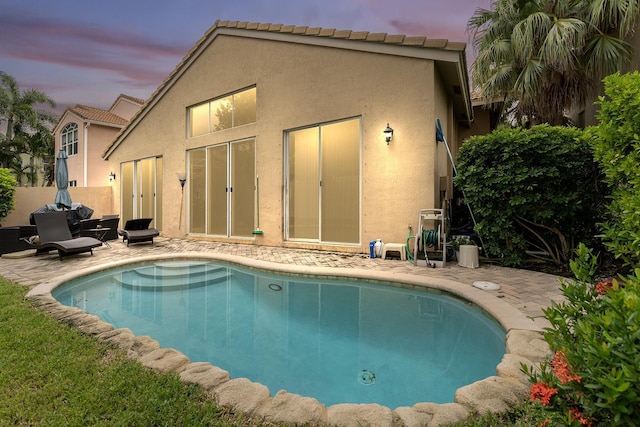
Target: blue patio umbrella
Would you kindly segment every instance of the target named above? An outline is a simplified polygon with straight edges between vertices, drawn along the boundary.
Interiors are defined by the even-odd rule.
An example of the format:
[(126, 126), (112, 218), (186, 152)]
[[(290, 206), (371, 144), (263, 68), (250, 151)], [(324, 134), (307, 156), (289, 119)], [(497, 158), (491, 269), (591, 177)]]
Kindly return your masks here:
[(68, 189), (68, 175), (67, 160), (68, 156), (65, 150), (61, 149), (56, 157), (55, 172), (55, 178), (58, 191), (57, 191), (54, 203), (61, 209), (71, 209), (72, 201)]

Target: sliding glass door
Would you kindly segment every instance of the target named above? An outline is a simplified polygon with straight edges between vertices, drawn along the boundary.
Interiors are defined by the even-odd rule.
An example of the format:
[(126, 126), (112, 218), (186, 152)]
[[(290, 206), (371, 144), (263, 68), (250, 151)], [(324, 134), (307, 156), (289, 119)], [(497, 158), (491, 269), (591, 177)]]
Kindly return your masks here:
[(151, 227), (161, 229), (162, 219), (162, 182), (163, 166), (162, 157), (154, 157), (123, 163), (121, 167), (122, 184), (121, 191), (121, 227), (128, 219), (141, 218), (154, 218)]
[(247, 139), (189, 151), (189, 165), (190, 217), (189, 232), (223, 236), (251, 237), (254, 229), (255, 171), (255, 139)]
[(360, 244), (360, 168), (361, 124), (360, 119), (352, 119), (289, 132), (287, 136), (287, 238), (291, 240), (314, 241), (332, 243)]

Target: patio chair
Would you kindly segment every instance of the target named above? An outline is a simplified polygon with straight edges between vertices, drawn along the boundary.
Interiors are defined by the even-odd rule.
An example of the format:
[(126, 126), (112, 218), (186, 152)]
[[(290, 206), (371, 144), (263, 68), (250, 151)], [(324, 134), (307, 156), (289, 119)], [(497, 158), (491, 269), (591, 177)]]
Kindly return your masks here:
[(67, 216), (65, 212), (34, 213), (34, 220), (36, 225), (39, 238), (39, 242), (36, 247), (36, 254), (48, 253), (52, 250), (57, 250), (60, 260), (65, 256), (88, 252), (93, 256), (93, 248), (103, 245), (101, 241), (92, 237), (84, 237), (72, 238), (71, 232), (67, 220)]
[(99, 222), (99, 228), (108, 229), (105, 235), (103, 240), (107, 241), (112, 240), (118, 240), (118, 235), (119, 215), (103, 215)]
[(80, 237), (95, 237), (95, 231), (99, 224), (100, 219), (84, 219), (80, 221)]
[(17, 252), (35, 248), (30, 245), (28, 238), (31, 236), (36, 234), (35, 227), (31, 226), (14, 226), (10, 227), (0, 227), (0, 255)]
[(127, 221), (123, 230), (119, 230), (119, 234), (123, 237), (123, 242), (127, 241), (127, 247), (131, 243), (151, 242), (153, 244), (154, 237), (159, 236), (159, 231), (154, 228), (148, 228), (153, 218), (139, 218), (137, 219), (132, 219)]

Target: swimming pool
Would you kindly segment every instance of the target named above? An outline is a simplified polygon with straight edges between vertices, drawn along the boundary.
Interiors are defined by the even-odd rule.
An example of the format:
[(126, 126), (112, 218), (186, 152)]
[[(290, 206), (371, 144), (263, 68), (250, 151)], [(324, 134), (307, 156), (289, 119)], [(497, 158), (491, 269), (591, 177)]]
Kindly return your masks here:
[(177, 348), (193, 361), (208, 361), (230, 372), (232, 377), (245, 377), (264, 384), (274, 393), (280, 389), (315, 398), (325, 405), (340, 403), (378, 403), (392, 408), (424, 401), (439, 403), (451, 402), (457, 388), (493, 374), (505, 351), (505, 332), (498, 324), (471, 305), (450, 296), (409, 286), (405, 288), (370, 281), (282, 275), (226, 263), (182, 260), (174, 262), (164, 261), (121, 267), (71, 281), (53, 291), (52, 295), (62, 303), (99, 316), (116, 327), (128, 327), (137, 335), (150, 335), (164, 347)]

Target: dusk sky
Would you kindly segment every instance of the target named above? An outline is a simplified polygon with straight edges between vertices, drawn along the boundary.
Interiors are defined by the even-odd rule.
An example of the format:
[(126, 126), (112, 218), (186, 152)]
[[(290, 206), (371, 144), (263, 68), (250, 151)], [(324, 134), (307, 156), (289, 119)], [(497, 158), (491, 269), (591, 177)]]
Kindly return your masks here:
[(470, 36), (466, 30), (467, 22), (477, 8), (489, 9), (493, 0), (327, 0), (319, 1), (297, 0), (111, 0), (95, 1), (65, 0), (0, 0), (0, 70), (16, 78), (21, 90), (36, 89), (44, 92), (59, 105), (56, 111), (59, 115), (67, 106), (80, 104), (107, 109), (120, 93), (146, 99), (204, 34), (218, 19), (330, 28), (378, 33), (401, 34), (466, 42), (468, 59), (473, 54)]

